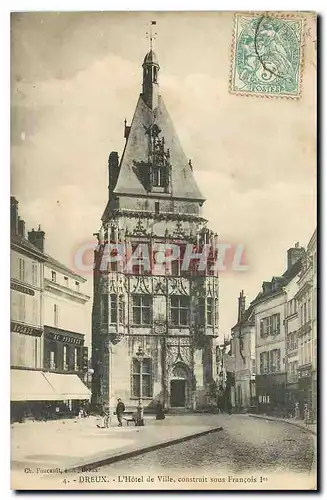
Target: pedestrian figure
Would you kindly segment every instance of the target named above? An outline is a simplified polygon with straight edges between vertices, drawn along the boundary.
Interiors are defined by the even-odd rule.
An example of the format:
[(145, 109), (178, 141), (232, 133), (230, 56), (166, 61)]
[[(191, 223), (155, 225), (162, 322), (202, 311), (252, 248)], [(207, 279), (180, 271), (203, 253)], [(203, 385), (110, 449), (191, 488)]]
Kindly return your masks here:
[(105, 428), (109, 428), (110, 420), (110, 413), (108, 408), (107, 407), (104, 411), (104, 426)]
[(165, 419), (164, 409), (162, 403), (159, 401), (158, 400), (156, 407), (156, 420), (161, 420)]
[(117, 418), (119, 423), (118, 426), (120, 427), (122, 426), (122, 422), (123, 414), (125, 410), (125, 406), (121, 399), (119, 397), (117, 401), (116, 412)]

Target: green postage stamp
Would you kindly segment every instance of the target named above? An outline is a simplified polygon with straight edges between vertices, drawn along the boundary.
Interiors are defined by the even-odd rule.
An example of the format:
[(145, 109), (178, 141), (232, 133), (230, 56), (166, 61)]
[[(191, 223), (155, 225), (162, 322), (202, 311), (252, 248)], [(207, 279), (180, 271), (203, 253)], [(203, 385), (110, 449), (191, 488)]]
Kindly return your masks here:
[(230, 91), (237, 94), (296, 98), (300, 97), (301, 91), (301, 86), (303, 54), (303, 38), (305, 19), (294, 15), (280, 13), (272, 14), (244, 14), (235, 14), (235, 24), (232, 57), (232, 64), (230, 80)]

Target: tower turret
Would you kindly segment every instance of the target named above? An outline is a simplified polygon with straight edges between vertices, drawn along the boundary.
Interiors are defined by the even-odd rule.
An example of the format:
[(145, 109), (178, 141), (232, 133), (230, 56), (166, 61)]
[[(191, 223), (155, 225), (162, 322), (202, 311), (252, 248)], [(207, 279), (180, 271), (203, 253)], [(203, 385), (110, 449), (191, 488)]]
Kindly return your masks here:
[(158, 79), (158, 75), (160, 68), (156, 55), (152, 49), (146, 54), (142, 67), (143, 67), (143, 75), (142, 96), (144, 101), (150, 109), (155, 109), (158, 105), (158, 94), (159, 90)]

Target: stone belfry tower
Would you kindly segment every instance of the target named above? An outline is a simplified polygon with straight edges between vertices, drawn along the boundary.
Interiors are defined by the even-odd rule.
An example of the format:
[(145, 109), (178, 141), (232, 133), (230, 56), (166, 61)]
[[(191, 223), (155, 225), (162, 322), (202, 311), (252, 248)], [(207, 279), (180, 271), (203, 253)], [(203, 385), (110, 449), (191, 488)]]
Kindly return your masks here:
[[(93, 404), (114, 406), (119, 396), (127, 407), (136, 407), (140, 391), (140, 364), (135, 355), (138, 348), (142, 348), (145, 356), (142, 366), (142, 394), (145, 411), (160, 400), (168, 410), (173, 407), (193, 409), (205, 405), (215, 377), (215, 340), (218, 336), (218, 279), (216, 271), (212, 270), (217, 238), (207, 227), (207, 222), (201, 215), (201, 207), (205, 201), (194, 179), (192, 166), (185, 156), (159, 90), (160, 65), (152, 48), (144, 57), (142, 92), (139, 97), (131, 124), (124, 127), (125, 146), (120, 160), (116, 151), (109, 154), (109, 195), (98, 236), (99, 244), (95, 252), (93, 322), (92, 332)], [(182, 267), (188, 244), (199, 254), (206, 244), (211, 248), (205, 270), (196, 269), (200, 261)], [(108, 243), (124, 250), (124, 259), (103, 265), (103, 257)], [(168, 250), (160, 251), (161, 245), (166, 249), (173, 245), (179, 249), (179, 258), (162, 263)], [(142, 261), (127, 265), (128, 257), (141, 245), (142, 249)]]

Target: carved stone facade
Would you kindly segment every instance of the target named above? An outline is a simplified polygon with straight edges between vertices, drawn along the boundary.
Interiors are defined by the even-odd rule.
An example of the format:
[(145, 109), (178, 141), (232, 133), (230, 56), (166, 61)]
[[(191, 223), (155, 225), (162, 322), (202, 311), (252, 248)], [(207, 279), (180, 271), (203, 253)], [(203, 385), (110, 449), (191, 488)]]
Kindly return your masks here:
[[(140, 96), (131, 126), (125, 126), (126, 143), (120, 163), (116, 152), (109, 155), (109, 200), (103, 215), (101, 228), (98, 234), (99, 243), (95, 255), (92, 349), (94, 374), (93, 381), (93, 404), (114, 406), (119, 396), (127, 406), (136, 406), (140, 388), (140, 367), (134, 355), (140, 345), (146, 354), (142, 364), (143, 400), (145, 408), (153, 406), (160, 399), (166, 408), (183, 407), (191, 409), (204, 404), (206, 395), (215, 375), (215, 345), (218, 334), (218, 278), (214, 263), (217, 247), (217, 236), (207, 228), (207, 221), (200, 215), (204, 200), (194, 180), (192, 169), (183, 152), (162, 99), (158, 92), (158, 78), (159, 66), (154, 54), (151, 50), (145, 58), (143, 66), (143, 92)], [(199, 270), (199, 260), (183, 267), (182, 259), (168, 259), (166, 249), (174, 245), (179, 249), (179, 255), (185, 257), (186, 245), (192, 246), (194, 252), (202, 255), (205, 248), (210, 248), (205, 268)], [(109, 244), (124, 256), (116, 262), (106, 262), (105, 256)], [(135, 252), (141, 245), (140, 264), (135, 259)]]

